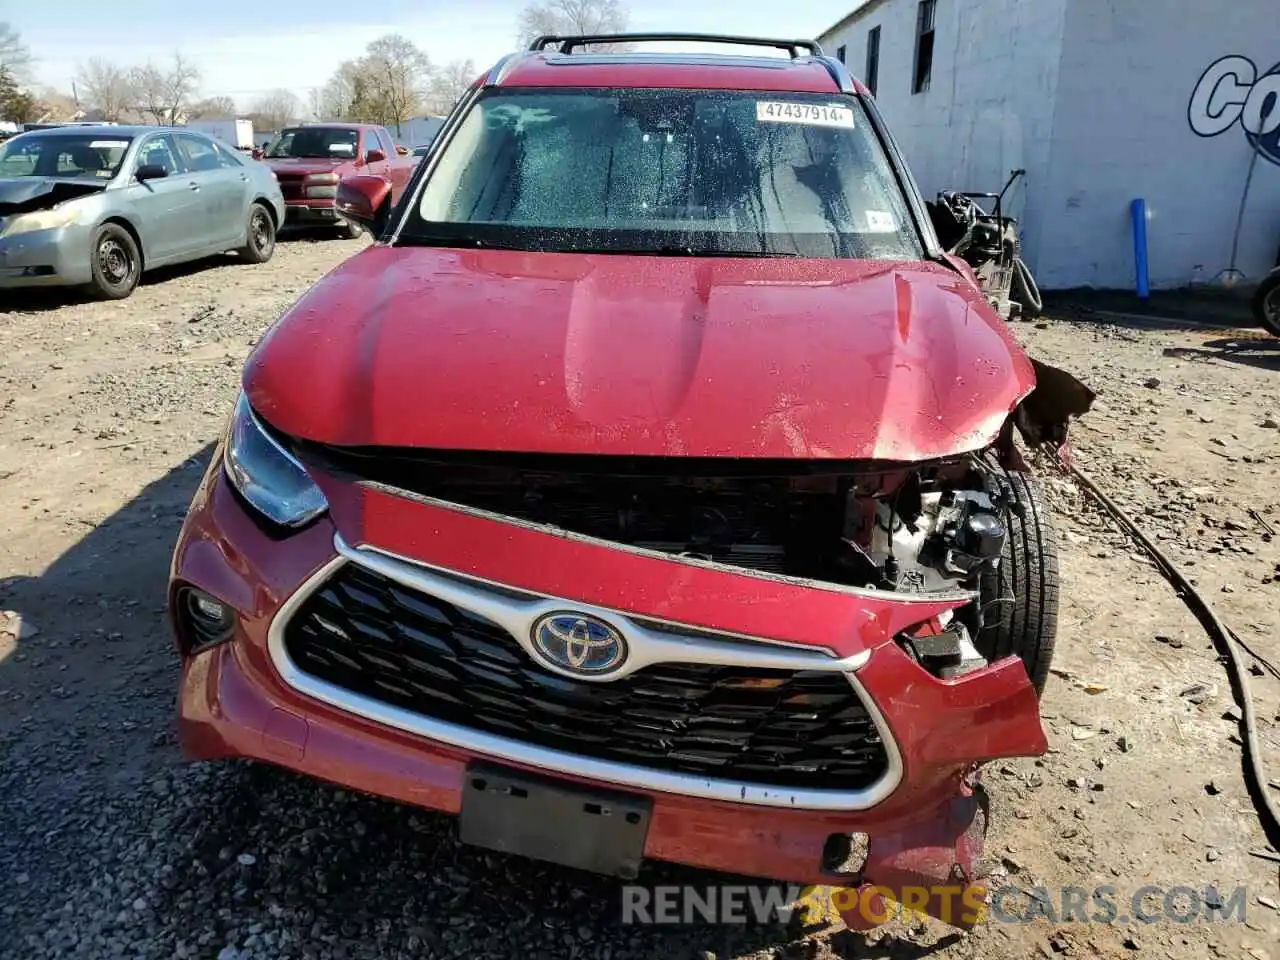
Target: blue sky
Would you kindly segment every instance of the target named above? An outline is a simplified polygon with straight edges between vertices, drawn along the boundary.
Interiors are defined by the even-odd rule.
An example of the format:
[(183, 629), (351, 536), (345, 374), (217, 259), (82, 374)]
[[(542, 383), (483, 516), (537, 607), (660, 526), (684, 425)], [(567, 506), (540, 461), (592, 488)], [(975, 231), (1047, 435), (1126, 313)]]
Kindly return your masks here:
[[(9, 20), (22, 34), (37, 59), (36, 68), (40, 82), (68, 91), (78, 63), (92, 56), (103, 56), (125, 64), (166, 59), (176, 47), (198, 64), (203, 76), (201, 95), (230, 95), (245, 108), (256, 95), (277, 87), (290, 88), (305, 101), (310, 88), (323, 84), (339, 61), (358, 55), (368, 41), (388, 32), (404, 33), (438, 62), (470, 57), (482, 68), (512, 48), (521, 0), (253, 0), (218, 0), (196, 4), (166, 0), (124, 0), (104, 6), (99, 0), (62, 0), (55, 4), (0, 2), (0, 20)], [(632, 0), (630, 29), (724, 32), (811, 38), (856, 6), (856, 0), (693, 0)]]

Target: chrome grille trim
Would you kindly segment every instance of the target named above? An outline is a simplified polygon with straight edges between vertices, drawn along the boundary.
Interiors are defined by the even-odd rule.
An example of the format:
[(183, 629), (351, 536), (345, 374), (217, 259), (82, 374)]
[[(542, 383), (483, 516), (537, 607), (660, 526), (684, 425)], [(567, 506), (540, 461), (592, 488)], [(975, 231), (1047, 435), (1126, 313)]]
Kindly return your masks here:
[[(531, 597), (508, 589), (499, 594), (457, 574), (442, 575), (420, 564), (367, 548), (353, 548), (335, 534), (337, 556), (306, 580), (276, 613), (268, 632), (269, 654), (283, 681), (298, 692), (348, 713), (492, 759), (530, 765), (548, 772), (600, 781), (628, 788), (761, 806), (828, 811), (866, 810), (885, 800), (897, 787), (903, 776), (902, 758), (885, 719), (857, 679), (856, 672), (869, 658), (868, 652), (844, 660), (811, 648), (806, 651), (766, 641), (712, 638), (702, 634), (676, 639), (677, 634), (640, 626), (624, 614), (557, 598)], [(294, 664), (285, 647), (285, 628), (302, 604), (344, 564), (354, 563), (406, 586), (475, 612), (505, 627), (532, 658), (529, 630), (517, 633), (511, 627), (530, 623), (548, 609), (580, 609), (605, 618), (625, 632), (631, 647), (631, 660), (642, 661), (610, 676), (610, 680), (644, 666), (662, 662), (703, 663), (781, 669), (838, 671), (844, 674), (870, 715), (884, 744), (886, 771), (876, 783), (862, 790), (795, 789), (708, 778), (593, 758), (534, 745), (430, 718), (348, 690), (307, 673)], [(568, 672), (576, 680), (586, 679)]]

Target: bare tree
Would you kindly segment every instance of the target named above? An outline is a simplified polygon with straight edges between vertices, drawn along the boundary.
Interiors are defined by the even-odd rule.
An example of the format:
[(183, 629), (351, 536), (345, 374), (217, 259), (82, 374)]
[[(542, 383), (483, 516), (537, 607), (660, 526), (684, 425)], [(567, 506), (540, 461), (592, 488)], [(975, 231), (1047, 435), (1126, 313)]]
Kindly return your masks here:
[(16, 29), (7, 22), (0, 21), (0, 66), (17, 84), (31, 80), (32, 57), (29, 49)]
[(278, 130), (300, 117), (302, 113), (302, 106), (297, 96), (287, 89), (276, 89), (259, 98), (253, 105), (251, 112), (255, 117), (260, 118), (264, 127), (271, 130)]
[(432, 66), (426, 54), (404, 36), (397, 34), (389, 34), (373, 41), (368, 45), (365, 56), (359, 61), (359, 76), (371, 91), (370, 104), (376, 114), (372, 119), (394, 128), (398, 136), (402, 124), (413, 116), (421, 106), (422, 97), (432, 78)]
[(78, 68), (76, 81), (85, 106), (97, 112), (101, 120), (117, 123), (137, 100), (130, 71), (104, 59), (92, 58)]
[[(543, 35), (578, 36), (626, 32), (630, 15), (622, 0), (543, 0), (527, 5), (518, 16), (517, 38), (522, 46)], [(622, 45), (599, 44), (595, 50), (614, 49)]]
[(189, 119), (235, 119), (240, 115), (235, 101), (229, 96), (221, 95), (202, 99), (193, 103), (187, 111)]
[(363, 85), (360, 75), (360, 68), (356, 61), (346, 61), (341, 63), (330, 78), (318, 92), (316, 97), (317, 103), (313, 104), (313, 112), (318, 120), (360, 120), (357, 92)]
[(165, 70), (150, 64), (133, 70), (131, 77), (137, 96), (139, 109), (153, 119), (157, 125), (175, 125), (190, 105), (199, 80), (199, 70), (179, 52), (175, 52), (171, 62)]
[(456, 60), (446, 64), (435, 73), (431, 83), (430, 92), (432, 102), (431, 107), (443, 113), (459, 100), (468, 90), (477, 77), (477, 70), (472, 59)]

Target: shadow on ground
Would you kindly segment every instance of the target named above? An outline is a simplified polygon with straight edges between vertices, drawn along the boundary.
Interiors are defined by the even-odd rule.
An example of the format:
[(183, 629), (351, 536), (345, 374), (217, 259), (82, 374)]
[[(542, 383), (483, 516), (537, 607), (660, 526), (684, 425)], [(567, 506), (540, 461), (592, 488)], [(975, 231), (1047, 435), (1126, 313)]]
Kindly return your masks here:
[[(44, 287), (38, 288), (6, 290), (0, 309), (0, 314), (46, 312), (93, 300), (93, 295), (83, 288), (69, 287)], [(146, 287), (164, 284), (174, 280), (195, 275), (223, 266), (236, 266), (241, 264), (236, 254), (229, 253), (165, 267), (144, 273), (140, 286)], [(301, 242), (306, 243), (320, 243), (344, 239), (343, 234), (332, 226), (306, 227), (289, 226), (281, 230), (278, 239), (279, 243)]]
[(109, 517), (94, 526), (39, 575), (0, 577), (0, 608), (19, 614), (24, 625), (15, 650), (0, 662), (0, 738), (11, 737), (15, 728), (24, 731), (19, 743), (49, 746), (52, 751), (93, 729), (96, 735), (83, 745), (90, 756), (109, 756), (108, 766), (118, 768), (137, 752), (148, 752), (153, 739), (171, 741), (172, 692), (178, 664), (165, 617), (165, 587), (171, 551), (189, 503), (214, 447), (211, 442), (195, 455), (178, 464)]
[(1221, 361), (1246, 365), (1273, 371), (1280, 371), (1280, 339), (1261, 333), (1245, 337), (1228, 337), (1206, 341), (1201, 347), (1172, 347), (1164, 349), (1163, 355), (1183, 360)]
[[(0, 307), (0, 314), (46, 312), (77, 304), (94, 302), (95, 298), (92, 292), (82, 287), (44, 287), (38, 288), (6, 290), (3, 303)], [(220, 267), (242, 265), (235, 254), (225, 254), (160, 268), (144, 273), (140, 282), (140, 288), (161, 285), (181, 278), (193, 276)]]
[[(116, 943), (139, 945), (136, 956), (217, 956), (226, 944), (271, 934), (253, 948), (252, 956), (395, 957), (509, 957), (524, 960), (659, 958), (922, 958), (955, 942), (953, 936), (927, 947), (887, 934), (873, 943), (857, 933), (815, 939), (799, 922), (713, 925), (702, 919), (671, 925), (623, 924), (623, 881), (459, 845), (453, 818), (358, 794), (266, 766), (242, 762), (187, 764), (180, 761), (172, 730), (178, 667), (164, 612), (166, 576), (173, 543), (213, 448), (211, 444), (158, 479), (90, 531), (40, 575), (0, 580), (0, 608), (18, 612), (34, 629), (0, 665), (0, 873), (21, 878), (0, 904), (0, 955), (67, 956), (81, 943), (96, 943), (109, 956)], [(646, 863), (638, 882), (643, 886), (686, 885), (703, 892), (715, 884), (762, 884), (660, 863)]]

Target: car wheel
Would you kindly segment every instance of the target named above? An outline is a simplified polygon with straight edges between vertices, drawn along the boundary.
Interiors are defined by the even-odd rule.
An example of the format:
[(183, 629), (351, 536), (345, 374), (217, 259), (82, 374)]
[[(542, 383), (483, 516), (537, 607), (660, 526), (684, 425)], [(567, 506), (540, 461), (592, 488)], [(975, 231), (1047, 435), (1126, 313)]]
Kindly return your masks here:
[(100, 227), (95, 234), (91, 249), (91, 289), (98, 296), (104, 299), (118, 300), (129, 297), (139, 283), (141, 272), (141, 258), (137, 245), (130, 233), (118, 224), (108, 223)]
[(272, 258), (276, 241), (276, 230), (274, 221), (269, 211), (264, 204), (255, 202), (250, 209), (246, 230), (246, 244), (239, 252), (242, 258), (248, 262), (257, 264), (266, 262)]
[(1020, 656), (1038, 694), (1044, 691), (1056, 640), (1059, 600), (1059, 561), (1057, 541), (1047, 503), (1037, 479), (1025, 473), (995, 468), (1012, 490), (1011, 505), (1005, 516), (1006, 539), (998, 568), (983, 575), (979, 591), (984, 610), (983, 627), (974, 644), (990, 663), (1008, 656)]
[(340, 228), (341, 236), (346, 239), (358, 239), (364, 232), (362, 227), (358, 224), (352, 221), (344, 220)]
[(1261, 326), (1274, 336), (1280, 337), (1280, 270), (1272, 272), (1258, 287), (1255, 293), (1253, 303), (1253, 312), (1256, 319)]

